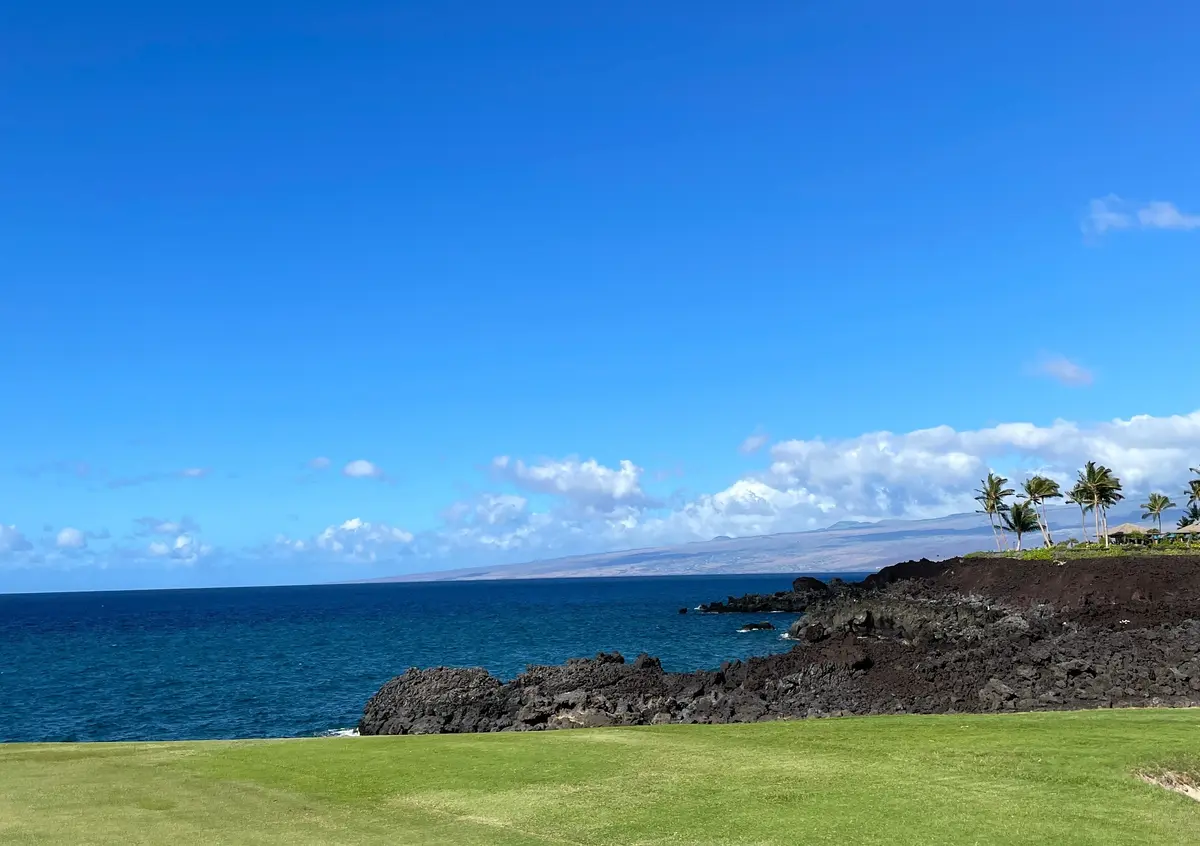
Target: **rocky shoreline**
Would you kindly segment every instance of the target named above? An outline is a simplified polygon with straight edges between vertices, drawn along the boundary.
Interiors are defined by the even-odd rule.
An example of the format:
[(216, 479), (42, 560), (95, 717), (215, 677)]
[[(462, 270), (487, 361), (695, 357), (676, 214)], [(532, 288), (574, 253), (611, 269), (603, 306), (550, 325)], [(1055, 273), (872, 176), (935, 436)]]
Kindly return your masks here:
[[(1200, 556), (1157, 556), (1044, 562), (980, 559), (909, 562), (888, 567), (857, 585), (794, 585), (787, 602), (804, 601), (804, 615), (788, 632), (798, 643), (791, 651), (692, 673), (665, 673), (658, 659), (643, 654), (631, 662), (614, 653), (554, 666), (533, 666), (506, 683), (480, 669), (412, 669), (386, 683), (367, 703), (358, 728), (362, 735), (448, 733), (674, 723), (720, 723), (860, 714), (1053, 710), (1096, 707), (1200, 705)], [(745, 610), (770, 611), (750, 600)]]

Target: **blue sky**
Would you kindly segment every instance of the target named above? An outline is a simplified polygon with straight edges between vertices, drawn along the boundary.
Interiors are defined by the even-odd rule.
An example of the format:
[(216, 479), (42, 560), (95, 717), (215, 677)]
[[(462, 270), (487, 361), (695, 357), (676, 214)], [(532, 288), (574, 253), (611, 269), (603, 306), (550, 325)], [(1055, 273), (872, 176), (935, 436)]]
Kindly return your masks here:
[(1200, 11), (1180, 3), (1008, 3), (964, 15), (961, 4), (600, 4), (586, 10), (553, 3), (86, 3), (51, 0), (5, 11), (0, 31), (0, 321), (0, 590), (325, 580), (823, 525), (845, 517), (926, 516), (960, 508), (980, 468), (1064, 470), (1095, 454), (1148, 487), (1175, 488), (1200, 456), (1193, 316), (1200, 304), (1200, 187), (1195, 39)]

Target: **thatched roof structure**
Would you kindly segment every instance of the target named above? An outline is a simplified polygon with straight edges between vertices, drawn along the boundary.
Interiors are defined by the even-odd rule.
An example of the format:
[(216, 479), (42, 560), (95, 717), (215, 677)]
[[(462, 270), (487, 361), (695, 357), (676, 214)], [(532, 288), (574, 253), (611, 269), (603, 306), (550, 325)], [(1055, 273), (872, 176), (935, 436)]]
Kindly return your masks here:
[(1200, 523), (1193, 523), (1193, 524), (1180, 528), (1174, 528), (1164, 531), (1164, 534), (1195, 534), (1200, 535)]
[(1117, 526), (1109, 528), (1104, 534), (1108, 536), (1136, 534), (1146, 534), (1155, 531), (1154, 527), (1148, 527), (1132, 523), (1124, 523)]

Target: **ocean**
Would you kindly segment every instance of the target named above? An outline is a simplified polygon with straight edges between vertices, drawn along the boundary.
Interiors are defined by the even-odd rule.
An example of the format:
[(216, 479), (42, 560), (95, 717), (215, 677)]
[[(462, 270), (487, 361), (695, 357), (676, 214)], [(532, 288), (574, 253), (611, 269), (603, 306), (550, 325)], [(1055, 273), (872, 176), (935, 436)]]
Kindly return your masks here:
[[(412, 666), (481, 666), (507, 680), (532, 663), (559, 663), (569, 658), (618, 649), (630, 659), (643, 651), (661, 657), (665, 670), (688, 671), (791, 648), (781, 636), (795, 615), (770, 615), (777, 631), (738, 633), (739, 626), (759, 616), (696, 614), (696, 605), (742, 593), (786, 590), (793, 575), (751, 575), (406, 583), (58, 594), (0, 595), (0, 741), (109, 741), (313, 736), (343, 732), (355, 727), (367, 699), (388, 679)], [(848, 581), (866, 575), (841, 573)]]

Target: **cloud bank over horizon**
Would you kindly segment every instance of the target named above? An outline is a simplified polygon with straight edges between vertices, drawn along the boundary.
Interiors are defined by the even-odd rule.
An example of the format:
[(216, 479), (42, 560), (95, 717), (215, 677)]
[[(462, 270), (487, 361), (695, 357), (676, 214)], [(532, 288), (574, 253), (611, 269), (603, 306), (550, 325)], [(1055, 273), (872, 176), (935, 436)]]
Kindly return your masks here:
[[(437, 528), (414, 532), (384, 520), (345, 515), (309, 537), (280, 532), (257, 546), (223, 550), (204, 540), (200, 525), (189, 518), (138, 517), (125, 534), (110, 538), (108, 530), (45, 526), (40, 534), (0, 523), (0, 567), (192, 567), (218, 556), (270, 561), (302, 574), (312, 567), (343, 568), (349, 577), (509, 563), (559, 556), (823, 528), (841, 520), (926, 519), (974, 510), (973, 490), (992, 469), (1017, 480), (1036, 471), (1068, 483), (1082, 464), (1093, 459), (1115, 469), (1131, 498), (1159, 489), (1173, 496), (1182, 490), (1190, 468), (1200, 464), (1200, 410), (1188, 414), (1158, 417), (1147, 415), (1089, 424), (1058, 420), (1046, 426), (1017, 421), (962, 432), (946, 425), (902, 433), (879, 431), (844, 439), (792, 439), (761, 446), (766, 463), (715, 492), (655, 494), (646, 491), (646, 469), (627, 458), (610, 467), (592, 458), (571, 457), (531, 461), (498, 455), (484, 473), (497, 488), (453, 503), (443, 510)], [(375, 464), (359, 459), (346, 465), (352, 478), (377, 478)]]

